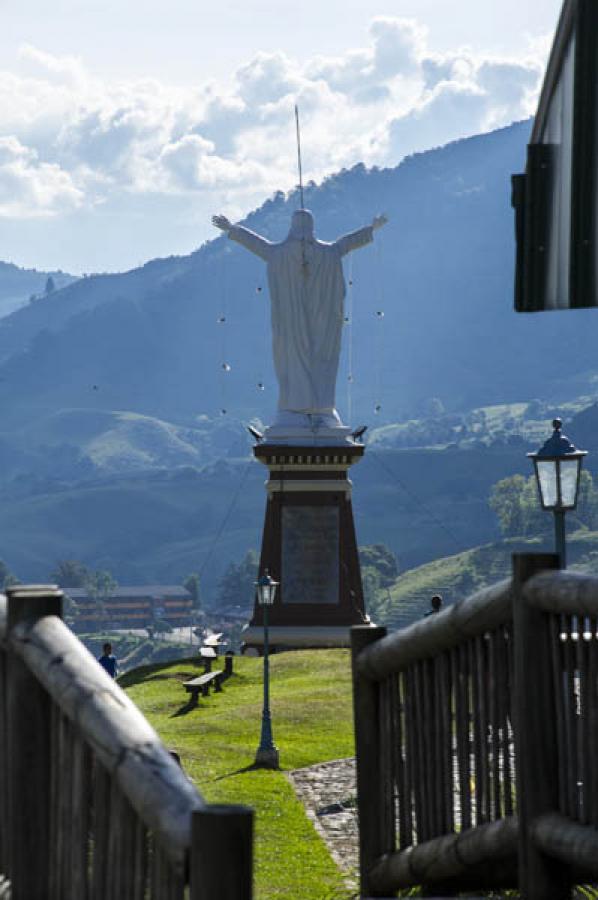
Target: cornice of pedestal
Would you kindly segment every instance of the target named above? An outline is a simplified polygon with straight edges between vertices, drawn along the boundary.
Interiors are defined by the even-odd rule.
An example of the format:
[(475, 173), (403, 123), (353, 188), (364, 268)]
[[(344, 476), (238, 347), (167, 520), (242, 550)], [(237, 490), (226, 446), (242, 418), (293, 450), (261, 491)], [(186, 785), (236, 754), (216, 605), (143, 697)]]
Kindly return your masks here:
[(301, 446), (259, 444), (254, 447), (254, 454), (259, 461), (268, 467), (270, 474), (266, 487), (270, 495), (279, 492), (343, 492), (349, 500), (351, 494), (352, 483), (348, 477), (348, 469), (361, 459), (366, 448), (360, 444), (312, 448)]
[(347, 471), (350, 466), (358, 462), (364, 454), (365, 450), (364, 445), (355, 443), (342, 445), (320, 446), (312, 446), (262, 443), (253, 447), (255, 457), (271, 469), (282, 469), (286, 472), (298, 472), (307, 470), (320, 472), (333, 471)]

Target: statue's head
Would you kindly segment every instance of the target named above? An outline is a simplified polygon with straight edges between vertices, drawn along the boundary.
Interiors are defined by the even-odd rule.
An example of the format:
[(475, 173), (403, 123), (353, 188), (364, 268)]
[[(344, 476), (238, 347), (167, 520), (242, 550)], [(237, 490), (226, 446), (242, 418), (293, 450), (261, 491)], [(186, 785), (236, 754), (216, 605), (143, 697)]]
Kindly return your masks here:
[(289, 234), (289, 238), (298, 239), (313, 239), (314, 235), (314, 219), (312, 213), (308, 210), (302, 209), (294, 212), (292, 218)]

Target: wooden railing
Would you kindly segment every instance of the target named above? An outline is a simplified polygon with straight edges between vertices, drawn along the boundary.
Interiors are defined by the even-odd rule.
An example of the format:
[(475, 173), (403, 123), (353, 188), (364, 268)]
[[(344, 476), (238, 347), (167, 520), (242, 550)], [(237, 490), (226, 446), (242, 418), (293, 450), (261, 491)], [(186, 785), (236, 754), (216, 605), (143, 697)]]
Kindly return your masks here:
[(355, 627), (352, 634), (358, 804), (359, 808), (361, 896), (385, 898), (400, 888), (418, 884), (437, 893), (473, 888), (518, 886), (528, 900), (565, 900), (574, 883), (598, 877), (598, 605), (598, 578), (559, 572), (555, 555), (515, 555), (512, 581), (498, 584), (390, 636), (381, 628)]
[(0, 599), (0, 871), (11, 880), (12, 900), (185, 900), (250, 900), (252, 892), (252, 811), (242, 806), (208, 806), (126, 694), (104, 672), (61, 619), (62, 592), (49, 586), (10, 588)]

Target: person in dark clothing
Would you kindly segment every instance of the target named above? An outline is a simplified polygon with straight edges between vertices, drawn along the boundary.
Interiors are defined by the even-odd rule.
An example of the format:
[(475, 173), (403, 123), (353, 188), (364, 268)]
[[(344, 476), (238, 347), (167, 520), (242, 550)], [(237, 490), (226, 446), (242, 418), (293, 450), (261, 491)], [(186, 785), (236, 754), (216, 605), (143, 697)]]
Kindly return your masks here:
[(430, 610), (425, 613), (424, 617), (427, 617), (441, 611), (443, 600), (441, 595), (434, 595), (431, 599), (431, 606)]
[(106, 642), (103, 646), (103, 655), (97, 660), (100, 664), (110, 676), (113, 680), (117, 677), (118, 669), (116, 657), (112, 653), (112, 645)]

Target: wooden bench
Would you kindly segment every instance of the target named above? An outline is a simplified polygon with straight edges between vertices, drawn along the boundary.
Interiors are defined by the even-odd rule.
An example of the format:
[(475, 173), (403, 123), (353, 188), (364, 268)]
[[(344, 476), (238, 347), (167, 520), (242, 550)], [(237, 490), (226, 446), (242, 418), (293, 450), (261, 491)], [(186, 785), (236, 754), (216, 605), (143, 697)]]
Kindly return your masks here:
[(197, 700), (200, 691), (202, 696), (208, 696), (210, 685), (213, 685), (216, 692), (223, 690), (221, 685), (223, 674), (222, 670), (205, 672), (203, 675), (182, 683), (186, 692), (191, 694), (193, 700)]

